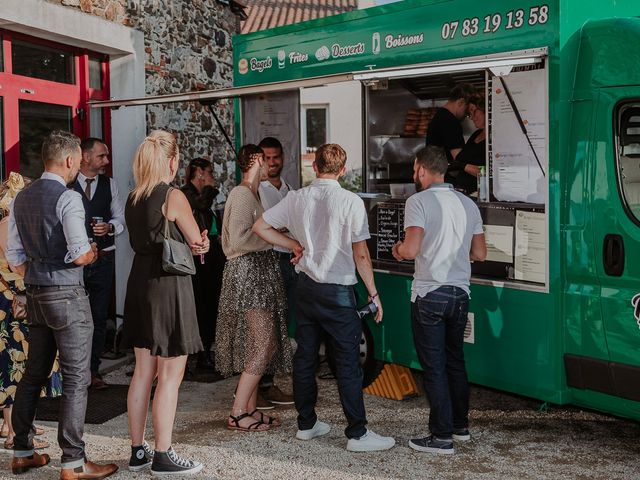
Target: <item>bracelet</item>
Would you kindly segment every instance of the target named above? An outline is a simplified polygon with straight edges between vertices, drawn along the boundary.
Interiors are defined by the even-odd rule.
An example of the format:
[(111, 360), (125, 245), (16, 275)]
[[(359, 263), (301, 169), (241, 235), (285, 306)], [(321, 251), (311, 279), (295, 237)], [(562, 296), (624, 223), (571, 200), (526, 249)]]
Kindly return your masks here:
[(370, 299), (373, 300), (380, 295), (376, 292), (375, 294), (371, 295), (369, 295)]

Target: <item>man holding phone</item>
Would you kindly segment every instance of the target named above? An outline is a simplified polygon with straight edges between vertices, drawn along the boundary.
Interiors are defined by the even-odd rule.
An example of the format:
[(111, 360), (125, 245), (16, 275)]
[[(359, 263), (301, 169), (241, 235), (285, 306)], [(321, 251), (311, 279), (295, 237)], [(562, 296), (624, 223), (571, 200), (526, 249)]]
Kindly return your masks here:
[(82, 157), (79, 174), (72, 188), (81, 194), (85, 213), (86, 234), (98, 245), (99, 257), (97, 261), (84, 269), (84, 281), (89, 297), (94, 325), (91, 358), (91, 389), (104, 389), (108, 386), (99, 375), (100, 357), (104, 349), (107, 319), (115, 267), (115, 236), (124, 232), (124, 207), (118, 195), (118, 190), (114, 180), (103, 173), (109, 162), (109, 149), (102, 140), (91, 137), (81, 141)]

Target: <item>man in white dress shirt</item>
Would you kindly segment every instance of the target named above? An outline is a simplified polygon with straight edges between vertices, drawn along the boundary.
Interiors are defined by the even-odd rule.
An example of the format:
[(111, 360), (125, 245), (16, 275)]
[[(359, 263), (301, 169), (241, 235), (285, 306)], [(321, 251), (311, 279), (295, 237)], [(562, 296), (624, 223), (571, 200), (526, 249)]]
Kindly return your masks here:
[(81, 194), (85, 213), (85, 223), (87, 234), (98, 245), (99, 257), (98, 261), (84, 269), (84, 283), (89, 295), (94, 326), (91, 359), (91, 389), (102, 389), (108, 387), (99, 374), (100, 357), (104, 349), (108, 311), (110, 302), (115, 264), (115, 236), (124, 232), (124, 208), (119, 196), (115, 181), (103, 173), (109, 162), (109, 149), (102, 140), (90, 137), (81, 142), (82, 158), (79, 174), (72, 187)]
[[(263, 150), (265, 160), (268, 166), (268, 179), (260, 182), (259, 193), (261, 202), (265, 211), (279, 203), (293, 189), (281, 176), (284, 164), (284, 152), (281, 142), (273, 137), (266, 137), (257, 145)], [(289, 325), (295, 321), (295, 290), (297, 279), (297, 275), (291, 261), (291, 251), (275, 245), (274, 249), (279, 258), (279, 263), (287, 298), (288, 320)], [(273, 405), (290, 405), (294, 403), (293, 396), (283, 392), (274, 384), (273, 375), (265, 375), (261, 378), (257, 408), (262, 409), (273, 408)]]
[(328, 433), (331, 427), (318, 419), (315, 409), (317, 398), (316, 368), (319, 345), (325, 335), (331, 343), (336, 357), (336, 374), (340, 399), (348, 424), (344, 434), (348, 437), (347, 450), (365, 452), (391, 449), (395, 443), (393, 438), (380, 436), (368, 428), (362, 390), (362, 372), (359, 361), (359, 347), (362, 336), (362, 322), (358, 315), (353, 285), (357, 283), (356, 268), (369, 294), (369, 301), (377, 302), (378, 310), (375, 318), (378, 323), (383, 317), (382, 307), (375, 284), (371, 260), (366, 241), (370, 238), (366, 209), (361, 198), (340, 186), (338, 179), (346, 173), (346, 152), (338, 144), (326, 144), (317, 149), (313, 167), (317, 177), (310, 186), (291, 192), (276, 206), (266, 211), (254, 225), (253, 231), (266, 241), (275, 245), (286, 245), (287, 239), (280, 231), (286, 228), (305, 249), (295, 268), (299, 275), (296, 296), (296, 335), (297, 347), (293, 364), (294, 398), (298, 416), (298, 430), (296, 437), (301, 440), (310, 440)]

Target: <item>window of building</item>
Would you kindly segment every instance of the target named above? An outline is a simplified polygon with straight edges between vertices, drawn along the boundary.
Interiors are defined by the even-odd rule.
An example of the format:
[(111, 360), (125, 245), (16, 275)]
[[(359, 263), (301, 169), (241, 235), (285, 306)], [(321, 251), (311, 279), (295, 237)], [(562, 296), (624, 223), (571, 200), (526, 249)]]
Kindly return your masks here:
[(42, 139), (52, 130), (59, 129), (70, 131), (82, 138), (90, 135), (103, 138), (109, 146), (109, 111), (88, 108), (88, 100), (108, 100), (109, 90), (108, 57), (69, 46), (46, 41), (13, 32), (0, 30), (0, 87), (0, 113), (2, 166), (0, 176), (5, 179), (10, 171), (17, 171), (30, 177), (37, 177), (44, 171), (40, 151)]
[(319, 106), (303, 106), (303, 134), (302, 143), (303, 153), (312, 153), (320, 146), (328, 142), (328, 106), (323, 105)]
[(616, 134), (618, 183), (623, 202), (628, 212), (636, 222), (640, 222), (640, 102), (622, 104), (617, 111), (617, 130)]

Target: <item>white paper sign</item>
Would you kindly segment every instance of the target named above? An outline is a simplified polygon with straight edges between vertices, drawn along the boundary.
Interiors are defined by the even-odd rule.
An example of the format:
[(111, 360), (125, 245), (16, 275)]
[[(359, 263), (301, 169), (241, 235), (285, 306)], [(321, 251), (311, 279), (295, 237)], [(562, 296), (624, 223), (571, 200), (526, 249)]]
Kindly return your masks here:
[(508, 226), (484, 225), (485, 239), (487, 247), (487, 255), (486, 260), (491, 261), (507, 263), (513, 263), (513, 227)]
[(540, 213), (523, 211), (518, 210), (516, 213), (515, 234), (516, 238), (515, 261), (515, 279), (540, 283), (545, 283), (546, 279), (546, 253), (545, 244), (546, 218), (544, 213)]
[[(499, 201), (519, 201), (533, 203), (544, 203), (547, 183), (542, 171), (547, 172), (548, 159), (547, 144), (547, 106), (546, 69), (521, 72), (515, 72), (503, 78), (526, 129), (531, 145), (522, 130), (500, 77), (493, 77), (492, 88), (492, 143), (493, 161), (492, 166), (493, 184), (493, 194)], [(542, 168), (537, 164), (536, 154)]]

